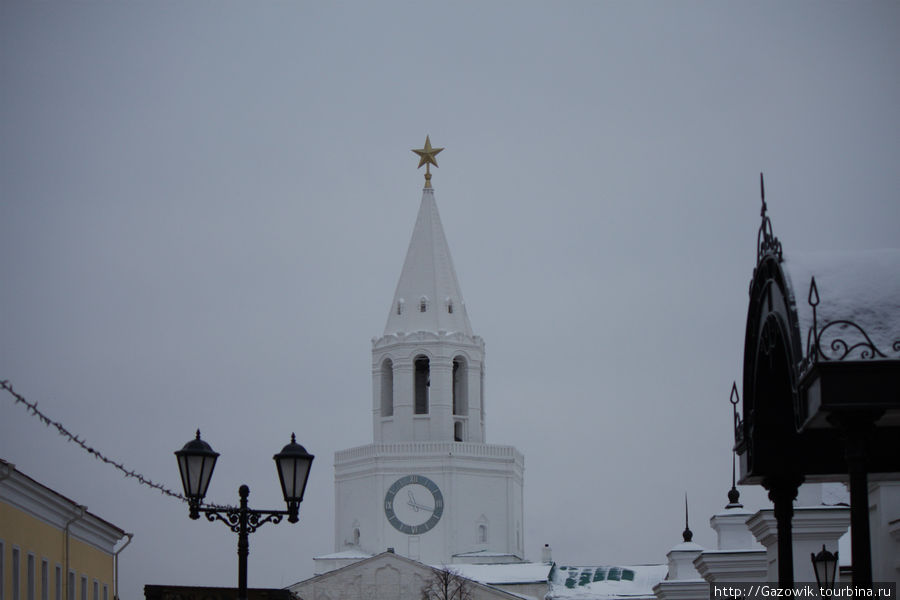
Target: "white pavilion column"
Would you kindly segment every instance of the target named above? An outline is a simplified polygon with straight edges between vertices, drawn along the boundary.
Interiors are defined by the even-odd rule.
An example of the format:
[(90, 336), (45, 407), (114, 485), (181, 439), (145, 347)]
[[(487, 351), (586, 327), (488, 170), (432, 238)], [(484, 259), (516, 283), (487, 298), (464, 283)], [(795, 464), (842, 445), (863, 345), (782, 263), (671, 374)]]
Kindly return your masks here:
[(900, 588), (900, 481), (879, 481), (869, 483), (870, 524), (872, 545), (873, 571), (873, 581), (895, 582)]
[[(815, 582), (815, 575), (810, 556), (821, 551), (823, 545), (831, 552), (838, 551), (838, 540), (848, 529), (850, 521), (849, 508), (842, 506), (818, 506), (814, 507), (795, 507), (792, 523), (794, 582)], [(756, 512), (747, 522), (748, 527), (757, 540), (765, 547), (768, 581), (778, 581), (777, 523), (772, 508)], [(837, 583), (841, 578), (838, 571), (835, 578)]]
[(674, 547), (667, 553), (668, 565), (668, 573), (666, 579), (654, 586), (653, 591), (658, 600), (709, 600), (709, 585), (700, 575), (694, 565), (694, 561), (705, 550), (694, 542), (683, 542)]

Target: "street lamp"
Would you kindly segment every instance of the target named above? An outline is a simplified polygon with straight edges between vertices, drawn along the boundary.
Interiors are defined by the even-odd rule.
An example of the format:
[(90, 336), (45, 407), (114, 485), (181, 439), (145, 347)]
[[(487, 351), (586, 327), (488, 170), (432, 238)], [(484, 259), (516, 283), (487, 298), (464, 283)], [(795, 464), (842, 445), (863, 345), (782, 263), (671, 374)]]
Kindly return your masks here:
[(824, 543), (822, 549), (818, 554), (811, 553), (811, 559), (813, 566), (817, 583), (820, 591), (824, 588), (829, 590), (833, 589), (838, 562), (838, 552), (832, 553), (826, 550)]
[(238, 584), (240, 600), (247, 600), (247, 560), (249, 553), (249, 535), (268, 522), (279, 523), (286, 514), (290, 523), (298, 522), (299, 505), (303, 498), (314, 456), (308, 453), (303, 446), (297, 444), (293, 432), (290, 441), (278, 454), (273, 456), (288, 510), (255, 510), (248, 507), (249, 486), (241, 485), (239, 489), (240, 507), (202, 507), (201, 503), (207, 491), (218, 455), (207, 443), (200, 439), (199, 429), (195, 438), (186, 443), (181, 450), (175, 451), (185, 495), (189, 501), (190, 519), (198, 519), (202, 512), (210, 522), (221, 521), (234, 532), (239, 534), (238, 545), (239, 565)]

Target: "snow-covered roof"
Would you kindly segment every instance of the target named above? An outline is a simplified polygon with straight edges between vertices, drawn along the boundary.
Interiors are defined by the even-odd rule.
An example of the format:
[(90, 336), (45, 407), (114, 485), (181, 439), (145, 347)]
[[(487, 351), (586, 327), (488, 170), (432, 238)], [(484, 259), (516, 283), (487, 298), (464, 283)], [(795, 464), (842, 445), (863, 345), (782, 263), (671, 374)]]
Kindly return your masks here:
[(653, 587), (666, 577), (668, 570), (667, 565), (641, 565), (637, 566), (599, 566), (595, 567), (561, 566), (554, 568), (550, 581), (550, 590), (547, 595), (547, 599), (583, 599), (622, 598), (655, 598)]
[[(791, 253), (785, 255), (783, 266), (794, 292), (804, 356), (808, 352), (807, 341), (813, 322), (813, 311), (809, 301), (811, 278), (815, 276), (819, 301), (816, 311), (816, 324), (820, 334), (827, 323), (837, 321), (849, 321), (856, 324), (869, 338), (872, 344), (888, 358), (900, 358), (900, 248), (868, 251), (852, 252)], [(848, 325), (836, 325), (826, 329), (820, 341), (821, 351), (828, 357), (855, 361), (866, 357), (862, 353), (868, 346), (861, 346), (844, 357), (845, 350), (859, 343), (866, 343), (865, 336), (857, 329)], [(848, 346), (832, 345), (835, 339), (843, 340)]]
[[(548, 581), (552, 565), (545, 563), (505, 563), (503, 564), (452, 564), (445, 567), (464, 577), (487, 585), (520, 584)], [(434, 568), (441, 569), (445, 566), (435, 566)]]
[(503, 552), (487, 550), (479, 550), (477, 551), (467, 552), (454, 554), (454, 557), (462, 557), (469, 558), (478, 557), (491, 558), (508, 557), (515, 556), (507, 552)]
[(705, 549), (703, 547), (693, 542), (682, 542), (671, 548), (670, 552), (671, 551), (702, 551)]
[(352, 559), (363, 560), (372, 557), (373, 555), (357, 549), (352, 549), (314, 557), (314, 560), (323, 560), (346, 559)]

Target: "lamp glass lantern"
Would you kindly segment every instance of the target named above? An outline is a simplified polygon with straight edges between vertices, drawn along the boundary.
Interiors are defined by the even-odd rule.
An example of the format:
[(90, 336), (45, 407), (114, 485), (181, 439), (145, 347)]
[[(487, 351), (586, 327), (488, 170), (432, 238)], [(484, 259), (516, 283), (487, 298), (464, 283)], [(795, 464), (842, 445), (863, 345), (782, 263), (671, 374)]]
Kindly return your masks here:
[(816, 554), (811, 554), (811, 559), (813, 566), (817, 583), (820, 588), (833, 589), (834, 585), (838, 562), (838, 552), (832, 553), (826, 549), (823, 543), (822, 550)]
[(196, 438), (186, 443), (181, 450), (175, 452), (185, 494), (188, 498), (192, 505), (198, 505), (206, 494), (219, 453), (215, 452), (207, 443), (200, 439), (200, 433), (197, 429)]
[(302, 502), (310, 471), (311, 466), (314, 456), (308, 453), (304, 447), (296, 442), (295, 436), (292, 432), (291, 442), (283, 447), (280, 453), (273, 456), (281, 485), (284, 499), (290, 512), (289, 521), (296, 522), (299, 503)]

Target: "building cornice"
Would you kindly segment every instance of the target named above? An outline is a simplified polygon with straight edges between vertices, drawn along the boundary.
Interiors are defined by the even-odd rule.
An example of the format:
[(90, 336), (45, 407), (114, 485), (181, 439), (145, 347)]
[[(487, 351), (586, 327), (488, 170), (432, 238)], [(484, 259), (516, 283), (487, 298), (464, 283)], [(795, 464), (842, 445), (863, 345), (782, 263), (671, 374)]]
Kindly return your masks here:
[(373, 350), (392, 348), (399, 346), (413, 346), (424, 343), (444, 342), (484, 351), (484, 340), (479, 335), (471, 335), (458, 331), (447, 331), (441, 330), (436, 332), (421, 330), (420, 331), (392, 333), (372, 338), (372, 344)]
[[(38, 520), (59, 529), (64, 529), (74, 516), (80, 514), (81, 507), (75, 502), (17, 470), (11, 463), (0, 461), (0, 467), (8, 470), (9, 476), (0, 481), (0, 500)], [(125, 537), (125, 531), (86, 510), (84, 516), (71, 524), (69, 530), (74, 538), (107, 553), (112, 553), (116, 543)]]
[(365, 460), (375, 458), (416, 458), (443, 457), (452, 456), (460, 458), (482, 458), (511, 461), (524, 465), (524, 457), (514, 446), (509, 446), (468, 442), (440, 441), (412, 441), (408, 442), (381, 443), (364, 445), (335, 452), (335, 465), (345, 465), (357, 460)]

